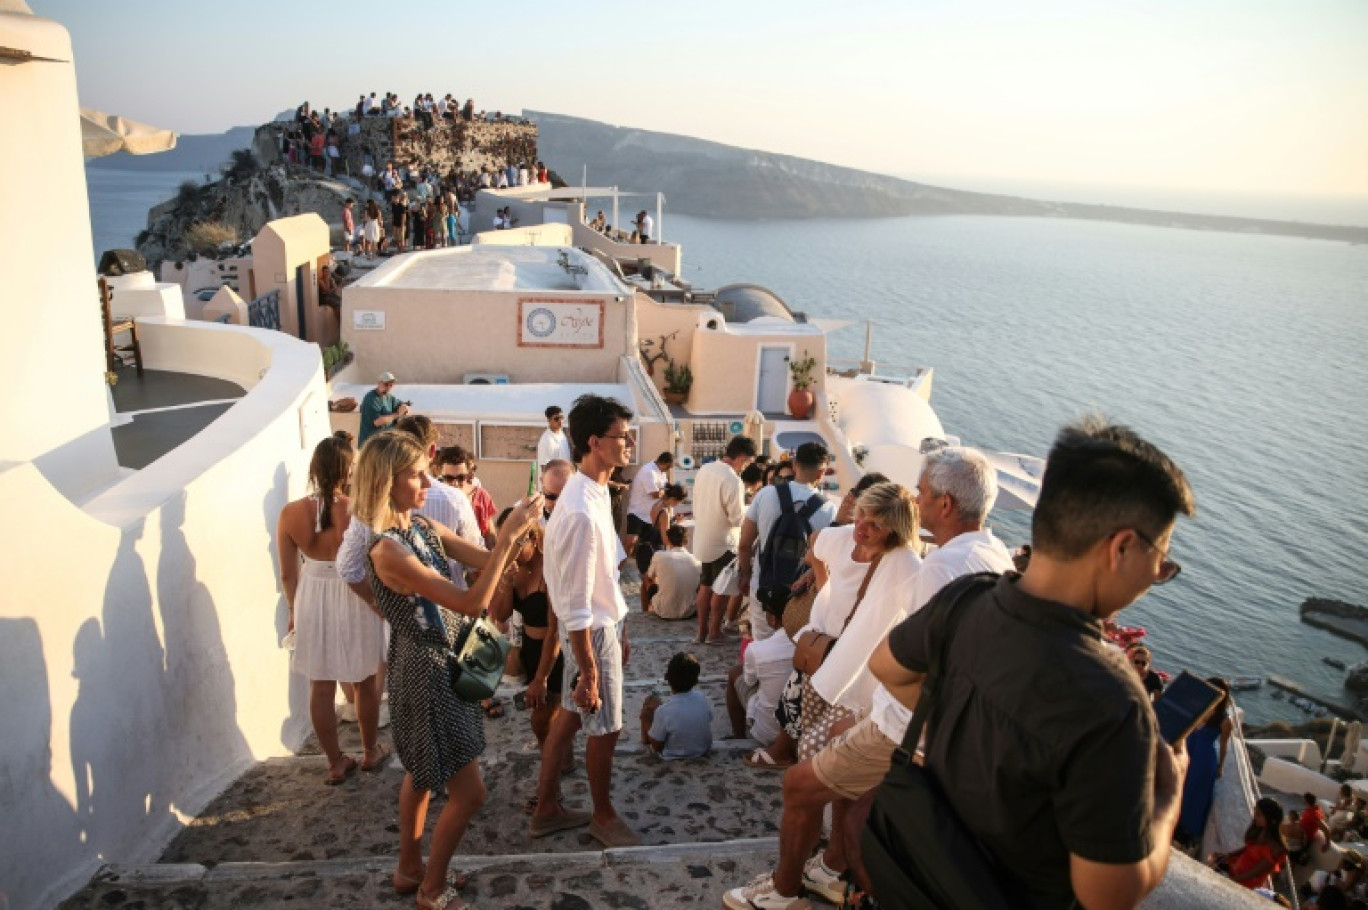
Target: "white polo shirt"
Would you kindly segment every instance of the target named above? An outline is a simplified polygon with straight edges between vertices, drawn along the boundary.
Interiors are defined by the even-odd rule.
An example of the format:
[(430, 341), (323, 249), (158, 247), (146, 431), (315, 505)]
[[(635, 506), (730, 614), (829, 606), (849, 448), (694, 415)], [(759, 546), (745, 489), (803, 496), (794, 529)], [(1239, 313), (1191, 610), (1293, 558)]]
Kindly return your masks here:
[[(912, 605), (908, 615), (918, 611), (949, 582), (962, 575), (988, 571), (1001, 573), (1014, 568), (1010, 552), (987, 528), (979, 531), (961, 534), (927, 555), (913, 582)], [(901, 744), (913, 713), (895, 699), (881, 683), (873, 692), (871, 719), (880, 731), (895, 743)]]

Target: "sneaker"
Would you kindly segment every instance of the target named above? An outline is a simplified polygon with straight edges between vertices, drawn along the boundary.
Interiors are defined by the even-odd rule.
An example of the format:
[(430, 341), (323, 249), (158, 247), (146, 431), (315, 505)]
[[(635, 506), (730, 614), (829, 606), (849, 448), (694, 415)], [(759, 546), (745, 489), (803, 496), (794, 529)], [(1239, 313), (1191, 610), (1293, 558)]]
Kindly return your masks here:
[(841, 879), (840, 874), (826, 867), (819, 852), (807, 861), (804, 867), (803, 878), (803, 885), (806, 890), (825, 900), (839, 906), (845, 903), (846, 883)]
[(388, 702), (382, 702), (378, 714), (377, 728), (382, 729), (388, 727), (391, 723), (390, 710)]
[(723, 897), (724, 906), (733, 910), (810, 910), (811, 903), (803, 897), (785, 897), (776, 892), (772, 875), (767, 873), (758, 877), (745, 887), (730, 890)]
[(343, 723), (357, 723), (357, 715), (355, 705), (349, 702), (345, 702), (338, 706), (337, 712), (338, 720)]

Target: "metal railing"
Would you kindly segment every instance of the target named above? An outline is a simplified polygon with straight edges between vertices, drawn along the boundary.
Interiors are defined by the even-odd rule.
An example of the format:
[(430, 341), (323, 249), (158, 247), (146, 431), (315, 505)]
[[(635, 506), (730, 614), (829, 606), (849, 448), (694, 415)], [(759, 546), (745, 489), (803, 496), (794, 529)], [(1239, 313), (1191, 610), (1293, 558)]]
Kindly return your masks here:
[(251, 301), (248, 305), (249, 326), (256, 328), (272, 329), (279, 331), (281, 326), (279, 303), (279, 289), (271, 291)]

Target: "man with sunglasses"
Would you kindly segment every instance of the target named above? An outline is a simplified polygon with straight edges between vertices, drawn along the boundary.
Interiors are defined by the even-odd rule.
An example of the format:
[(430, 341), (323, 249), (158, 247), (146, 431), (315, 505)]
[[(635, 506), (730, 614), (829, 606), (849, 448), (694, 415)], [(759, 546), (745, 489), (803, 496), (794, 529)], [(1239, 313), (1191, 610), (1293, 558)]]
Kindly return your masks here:
[(560, 406), (552, 405), (545, 409), (547, 428), (540, 437), (537, 446), (536, 464), (540, 472), (549, 462), (560, 459), (569, 462), (573, 462), (569, 439), (565, 431), (565, 416)]
[[(1125, 428), (1092, 417), (1061, 431), (1050, 453), (1032, 521), (1032, 558), (1023, 575), (1008, 574), (966, 589), (953, 606), (959, 624), (946, 648), (936, 710), (925, 741), (925, 766), (966, 828), (995, 861), (1000, 884), (1029, 906), (1134, 907), (1161, 882), (1166, 872), (1188, 760), (1181, 743), (1171, 747), (1159, 737), (1149, 699), (1124, 654), (1104, 642), (1102, 623), (1180, 571), (1168, 553), (1177, 515), (1193, 515), (1193, 495), (1183, 472), (1163, 452)], [(927, 642), (930, 620), (946, 605), (936, 599), (896, 627), (871, 657), (871, 669), (903, 706), (915, 707), (930, 660)], [(915, 874), (915, 861), (896, 874), (883, 868), (884, 888)]]
[(476, 464), (472, 454), (460, 445), (441, 448), (436, 456), (435, 479), (463, 493), (468, 499), (473, 510), (480, 534), (487, 548), (492, 550), (497, 534), (494, 521), (498, 513), (497, 507), (488, 491), (475, 480)]

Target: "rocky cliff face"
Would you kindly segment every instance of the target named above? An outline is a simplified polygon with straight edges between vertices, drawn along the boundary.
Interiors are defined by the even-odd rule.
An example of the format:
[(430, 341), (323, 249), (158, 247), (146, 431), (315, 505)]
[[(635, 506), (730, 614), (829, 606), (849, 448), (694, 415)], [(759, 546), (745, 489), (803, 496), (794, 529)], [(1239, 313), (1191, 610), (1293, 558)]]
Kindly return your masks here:
[(374, 196), (383, 204), (375, 181), (361, 177), (366, 163), (378, 171), (391, 160), (411, 170), (433, 170), (442, 175), (462, 174), (524, 162), (530, 166), (537, 161), (537, 129), (534, 124), (508, 121), (443, 122), (425, 130), (417, 121), (373, 117), (362, 120), (353, 131), (345, 120), (336, 127), (341, 155), (331, 178), (310, 167), (290, 163), (282, 151), (282, 139), (295, 128), (291, 123), (272, 122), (257, 128), (249, 151), (234, 152), (219, 181), (183, 184), (176, 197), (149, 210), (147, 230), (138, 238), (137, 247), (153, 267), (162, 261), (183, 259), (198, 247), (193, 241), (197, 227), (211, 236), (242, 243), (250, 240), (269, 220), (313, 211), (340, 232), (342, 205), (348, 196), (363, 201)]

